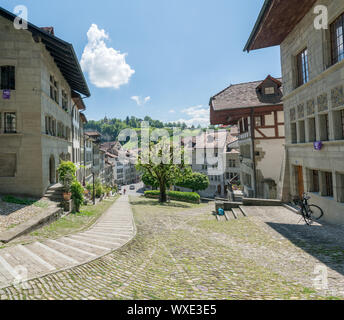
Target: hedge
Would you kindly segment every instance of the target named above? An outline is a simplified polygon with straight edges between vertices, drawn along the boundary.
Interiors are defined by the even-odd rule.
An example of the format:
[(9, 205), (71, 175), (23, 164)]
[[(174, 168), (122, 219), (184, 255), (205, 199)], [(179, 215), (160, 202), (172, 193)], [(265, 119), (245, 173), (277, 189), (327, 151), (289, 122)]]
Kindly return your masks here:
[[(171, 200), (173, 200), (199, 204), (200, 202), (200, 197), (197, 193), (191, 192), (184, 192), (170, 191), (166, 193)], [(148, 198), (159, 198), (160, 192), (157, 190), (153, 190), (151, 191), (145, 191), (144, 195)]]

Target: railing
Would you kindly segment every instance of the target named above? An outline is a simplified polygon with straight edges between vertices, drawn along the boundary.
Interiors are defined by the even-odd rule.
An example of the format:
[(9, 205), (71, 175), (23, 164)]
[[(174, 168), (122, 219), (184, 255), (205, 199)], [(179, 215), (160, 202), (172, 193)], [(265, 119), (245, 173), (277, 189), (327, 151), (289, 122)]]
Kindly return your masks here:
[(247, 132), (240, 134), (238, 137), (239, 140), (244, 140), (250, 138), (251, 136), (250, 132)]

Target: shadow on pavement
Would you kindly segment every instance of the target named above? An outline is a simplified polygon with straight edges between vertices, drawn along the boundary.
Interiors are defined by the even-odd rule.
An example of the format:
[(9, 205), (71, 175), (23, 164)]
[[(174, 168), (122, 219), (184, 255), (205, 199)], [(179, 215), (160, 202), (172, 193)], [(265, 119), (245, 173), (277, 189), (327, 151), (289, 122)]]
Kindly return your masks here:
[(341, 274), (344, 275), (344, 232), (343, 228), (329, 225), (316, 225), (312, 226), (292, 224), (287, 224), (268, 222), (266, 224), (297, 246), (320, 261), (320, 262)]

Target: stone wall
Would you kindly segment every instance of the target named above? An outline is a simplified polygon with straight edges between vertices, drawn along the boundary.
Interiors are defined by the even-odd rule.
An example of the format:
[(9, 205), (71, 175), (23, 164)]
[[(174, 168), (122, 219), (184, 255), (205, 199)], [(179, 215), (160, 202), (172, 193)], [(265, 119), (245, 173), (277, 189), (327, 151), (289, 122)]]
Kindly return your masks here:
[[(8, 177), (1, 175), (0, 180), (0, 193), (5, 193), (34, 196), (42, 196), (50, 184), (49, 179), (49, 158), (53, 156), (57, 167), (60, 153), (71, 153), (71, 147), (68, 142), (60, 138), (47, 136), (45, 132), (45, 115), (50, 115), (70, 128), (71, 124), (70, 114), (65, 111), (50, 98), (50, 73), (58, 79), (61, 94), (61, 88), (65, 89), (69, 96), (69, 110), (70, 108), (70, 88), (55, 64), (52, 57), (41, 43), (36, 43), (33, 39), (30, 31), (14, 29), (13, 24), (0, 16), (0, 65), (13, 65), (16, 69), (16, 90), (11, 90), (11, 97), (8, 101), (0, 97), (1, 126), (0, 141), (0, 162), (9, 159), (15, 159), (15, 173), (10, 172), (13, 168), (9, 168)], [(5, 111), (16, 112), (17, 116), (17, 134), (3, 134), (3, 115)], [(61, 95), (59, 101), (61, 102)]]
[[(311, 10), (281, 45), (281, 52), (284, 94), (284, 104), (286, 124), (287, 158), (287, 170), (289, 174), (289, 189), (284, 194), (288, 200), (299, 192), (295, 167), (302, 166), (305, 191), (311, 191), (311, 184), (308, 178), (308, 170), (317, 170), (333, 173), (334, 197), (325, 197), (313, 193), (311, 202), (315, 202), (325, 210), (324, 219), (337, 223), (344, 223), (344, 204), (340, 202), (337, 175), (344, 173), (344, 140), (337, 135), (340, 125), (339, 111), (344, 109), (344, 60), (331, 67), (330, 36), (329, 30), (315, 30), (314, 25), (315, 16)], [(310, 81), (301, 87), (296, 87), (297, 72), (296, 67), (296, 55), (306, 47), (308, 48), (309, 68)], [(316, 141), (324, 140), (323, 126), (321, 122), (322, 116), (327, 114), (329, 118), (329, 141), (324, 141), (322, 151), (315, 151), (313, 143), (311, 118), (315, 118), (316, 130)], [(344, 11), (344, 2), (340, 0), (323, 0), (315, 3), (328, 6), (330, 23)], [(295, 123), (298, 140), (296, 144), (292, 144), (292, 123)]]

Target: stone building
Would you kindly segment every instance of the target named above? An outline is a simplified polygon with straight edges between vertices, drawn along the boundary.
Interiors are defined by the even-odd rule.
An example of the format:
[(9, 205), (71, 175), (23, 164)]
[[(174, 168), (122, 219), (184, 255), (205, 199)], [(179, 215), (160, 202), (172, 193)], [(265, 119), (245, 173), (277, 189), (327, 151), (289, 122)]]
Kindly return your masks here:
[[(301, 196), (305, 191), (311, 193), (311, 202), (323, 208), (325, 213), (324, 220), (335, 223), (344, 223), (344, 52), (343, 48), (344, 38), (344, 2), (340, 0), (305, 0), (301, 2), (296, 0), (280, 1), (266, 1), (257, 22), (245, 48), (248, 51), (279, 45), (281, 50), (282, 71), (284, 92), (284, 104), (286, 128), (286, 149), (287, 159), (286, 163), (284, 200), (290, 200), (296, 196)], [(316, 24), (318, 15), (313, 12), (316, 5), (326, 6), (328, 13), (328, 20), (329, 24), (326, 29), (319, 29)]]
[(244, 188), (244, 196), (271, 199), (281, 198), (282, 182), (280, 178), (284, 155), (284, 146), (285, 138), (283, 105), (281, 99), (283, 95), (281, 88), (282, 84), (279, 79), (268, 76), (265, 80), (238, 84), (230, 86), (210, 99), (210, 121), (212, 125), (238, 125), (239, 129), (238, 143), (240, 150), (240, 181)]
[[(209, 198), (220, 197), (229, 197), (230, 184), (233, 184), (239, 180), (239, 154), (236, 135), (232, 135), (227, 129), (203, 133), (195, 137), (188, 138), (184, 138), (182, 142), (188, 154), (187, 157), (192, 160), (191, 168), (193, 172), (198, 172), (208, 176), (209, 180), (209, 186), (206, 190), (198, 191), (201, 197)], [(191, 191), (184, 188), (176, 187), (176, 190), (187, 191)], [(234, 126), (233, 128), (234, 133), (236, 128)]]
[(114, 166), (113, 168), (114, 172), (114, 179), (116, 184), (120, 186), (132, 184), (136, 183), (140, 181), (140, 176), (136, 169), (135, 164), (136, 154), (137, 150), (124, 150), (121, 144), (117, 141), (115, 142), (109, 142), (103, 143), (101, 147), (110, 155), (114, 156), (113, 160), (111, 160)]
[(53, 28), (41, 29), (29, 23), (27, 30), (15, 29), (13, 23), (16, 16), (0, 7), (0, 88), (1, 92), (0, 101), (0, 193), (6, 193), (41, 197), (49, 187), (57, 182), (56, 169), (61, 159), (72, 160), (73, 148), (72, 133), (72, 91), (88, 97), (90, 93), (72, 45), (56, 37)]

